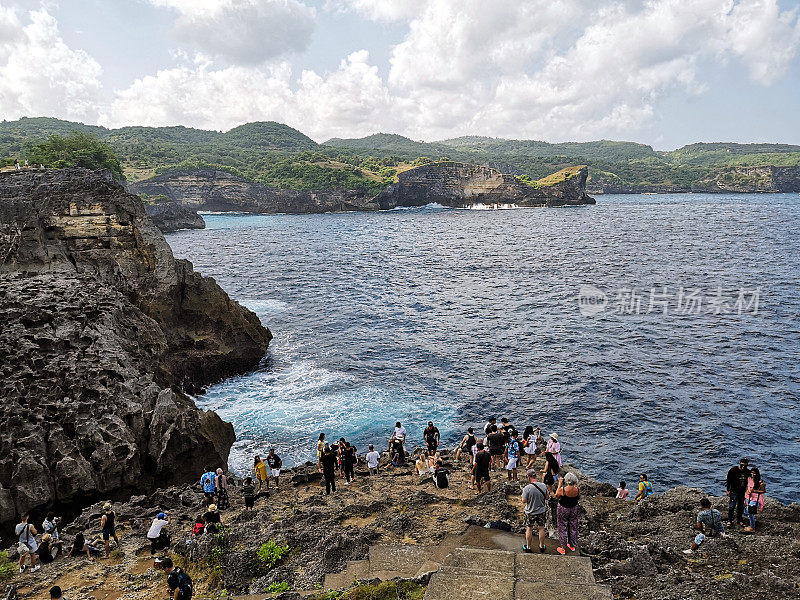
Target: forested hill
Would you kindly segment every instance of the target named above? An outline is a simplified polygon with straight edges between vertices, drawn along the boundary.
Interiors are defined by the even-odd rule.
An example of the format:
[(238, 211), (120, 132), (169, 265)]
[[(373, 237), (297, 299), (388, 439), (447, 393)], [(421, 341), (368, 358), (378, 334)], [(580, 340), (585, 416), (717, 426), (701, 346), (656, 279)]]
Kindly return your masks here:
[(800, 146), (780, 144), (695, 143), (670, 152), (657, 151), (647, 145), (630, 142), (607, 141), (553, 143), (471, 136), (432, 142), (415, 141), (400, 135), (380, 133), (357, 139), (332, 139), (320, 145), (296, 129), (276, 122), (249, 123), (222, 133), (184, 127), (123, 127), (116, 130), (42, 117), (0, 122), (0, 166), (11, 164), (15, 158), (24, 159), (29, 147), (53, 134), (65, 135), (77, 129), (107, 142), (118, 156), (129, 182), (172, 171), (189, 172), (211, 167), (274, 186), (301, 190), (343, 188), (377, 193), (408, 168), (444, 159), (488, 165), (509, 173), (539, 179), (561, 169), (584, 164), (589, 166), (589, 189), (595, 191), (687, 191), (709, 188), (709, 182), (728, 180), (741, 182), (752, 176), (749, 167), (800, 167)]

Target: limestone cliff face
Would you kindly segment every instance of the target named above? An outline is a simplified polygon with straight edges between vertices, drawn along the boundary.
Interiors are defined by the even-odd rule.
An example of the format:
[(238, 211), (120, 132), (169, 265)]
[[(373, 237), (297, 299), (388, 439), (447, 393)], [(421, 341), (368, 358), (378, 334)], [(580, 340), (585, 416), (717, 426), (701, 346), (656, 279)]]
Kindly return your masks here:
[(317, 213), (358, 210), (376, 210), (377, 206), (369, 197), (356, 190), (299, 191), (275, 188), (264, 184), (252, 182), (223, 171), (199, 170), (191, 173), (166, 174), (132, 184), (128, 188), (133, 193), (146, 193), (150, 195), (164, 194), (172, 201), (192, 210), (235, 211), (270, 214), (275, 213)]
[(200, 411), (184, 391), (192, 393), (211, 382), (255, 367), (265, 353), (271, 336), (255, 315), (232, 301), (212, 279), (196, 274), (188, 261), (174, 259), (171, 249), (147, 215), (140, 200), (98, 172), (75, 170), (0, 173), (0, 310), (3, 314), (0, 347), (0, 519), (7, 522), (26, 510), (58, 504), (67, 504), (194, 479), (205, 462), (224, 466), (234, 439), (233, 427), (211, 412)]
[(439, 163), (411, 169), (400, 174), (397, 182), (375, 198), (382, 209), (401, 207), (422, 206), (433, 202), (452, 207), (462, 207), (478, 204), (508, 203), (520, 206), (553, 206), (595, 204), (594, 200), (585, 194), (585, 188), (588, 170), (584, 167), (573, 177), (546, 187), (535, 187), (527, 185), (517, 178), (488, 167), (459, 163)]
[(744, 193), (765, 192), (800, 192), (800, 167), (786, 167), (764, 166), (762, 167), (733, 167), (722, 170), (699, 182), (693, 186), (693, 191), (714, 192), (740, 192)]

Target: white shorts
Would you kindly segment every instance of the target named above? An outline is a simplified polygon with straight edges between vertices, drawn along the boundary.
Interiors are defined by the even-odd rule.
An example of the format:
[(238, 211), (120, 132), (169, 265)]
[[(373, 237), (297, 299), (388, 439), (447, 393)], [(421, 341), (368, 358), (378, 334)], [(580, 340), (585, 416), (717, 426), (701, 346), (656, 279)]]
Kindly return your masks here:
[(279, 477), (281, 469), (279, 468), (277, 469), (271, 469), (271, 470), (272, 477), (276, 477), (275, 478)]
[(509, 458), (509, 461), (505, 468), (508, 470), (512, 470), (517, 468), (518, 457), (513, 457)]

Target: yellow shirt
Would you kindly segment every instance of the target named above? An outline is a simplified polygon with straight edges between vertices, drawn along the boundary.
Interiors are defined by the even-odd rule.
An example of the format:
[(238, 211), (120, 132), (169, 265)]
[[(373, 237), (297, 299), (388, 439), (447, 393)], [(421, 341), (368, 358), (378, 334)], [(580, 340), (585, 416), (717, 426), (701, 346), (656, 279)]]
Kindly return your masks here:
[(255, 474), (257, 479), (265, 482), (268, 478), (266, 464), (262, 461), (261, 461), (255, 465)]

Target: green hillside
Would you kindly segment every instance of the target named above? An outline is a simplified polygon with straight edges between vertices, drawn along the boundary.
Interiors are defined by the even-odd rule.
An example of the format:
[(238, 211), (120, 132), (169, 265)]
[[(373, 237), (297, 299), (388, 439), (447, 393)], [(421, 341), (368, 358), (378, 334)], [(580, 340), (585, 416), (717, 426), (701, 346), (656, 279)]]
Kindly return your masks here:
[(785, 144), (696, 143), (670, 152), (660, 152), (645, 144), (607, 140), (554, 143), (531, 140), (514, 140), (477, 136), (467, 136), (435, 142), (420, 142), (395, 134), (380, 133), (357, 139), (334, 138), (320, 145), (296, 129), (272, 121), (250, 123), (222, 132), (182, 127), (127, 127), (112, 129), (41, 117), (0, 122), (0, 166), (30, 157), (33, 146), (54, 134), (64, 136), (75, 130), (91, 135), (108, 144), (119, 159), (126, 177), (133, 181), (172, 171), (191, 171), (203, 168), (220, 168), (258, 182), (294, 189), (347, 188), (373, 192), (394, 181), (399, 172), (417, 165), (438, 160), (450, 160), (489, 165), (536, 181), (563, 169), (585, 164), (589, 166), (590, 186), (604, 183), (636, 189), (661, 189), (690, 190), (694, 184), (732, 166), (800, 166), (800, 146)]

